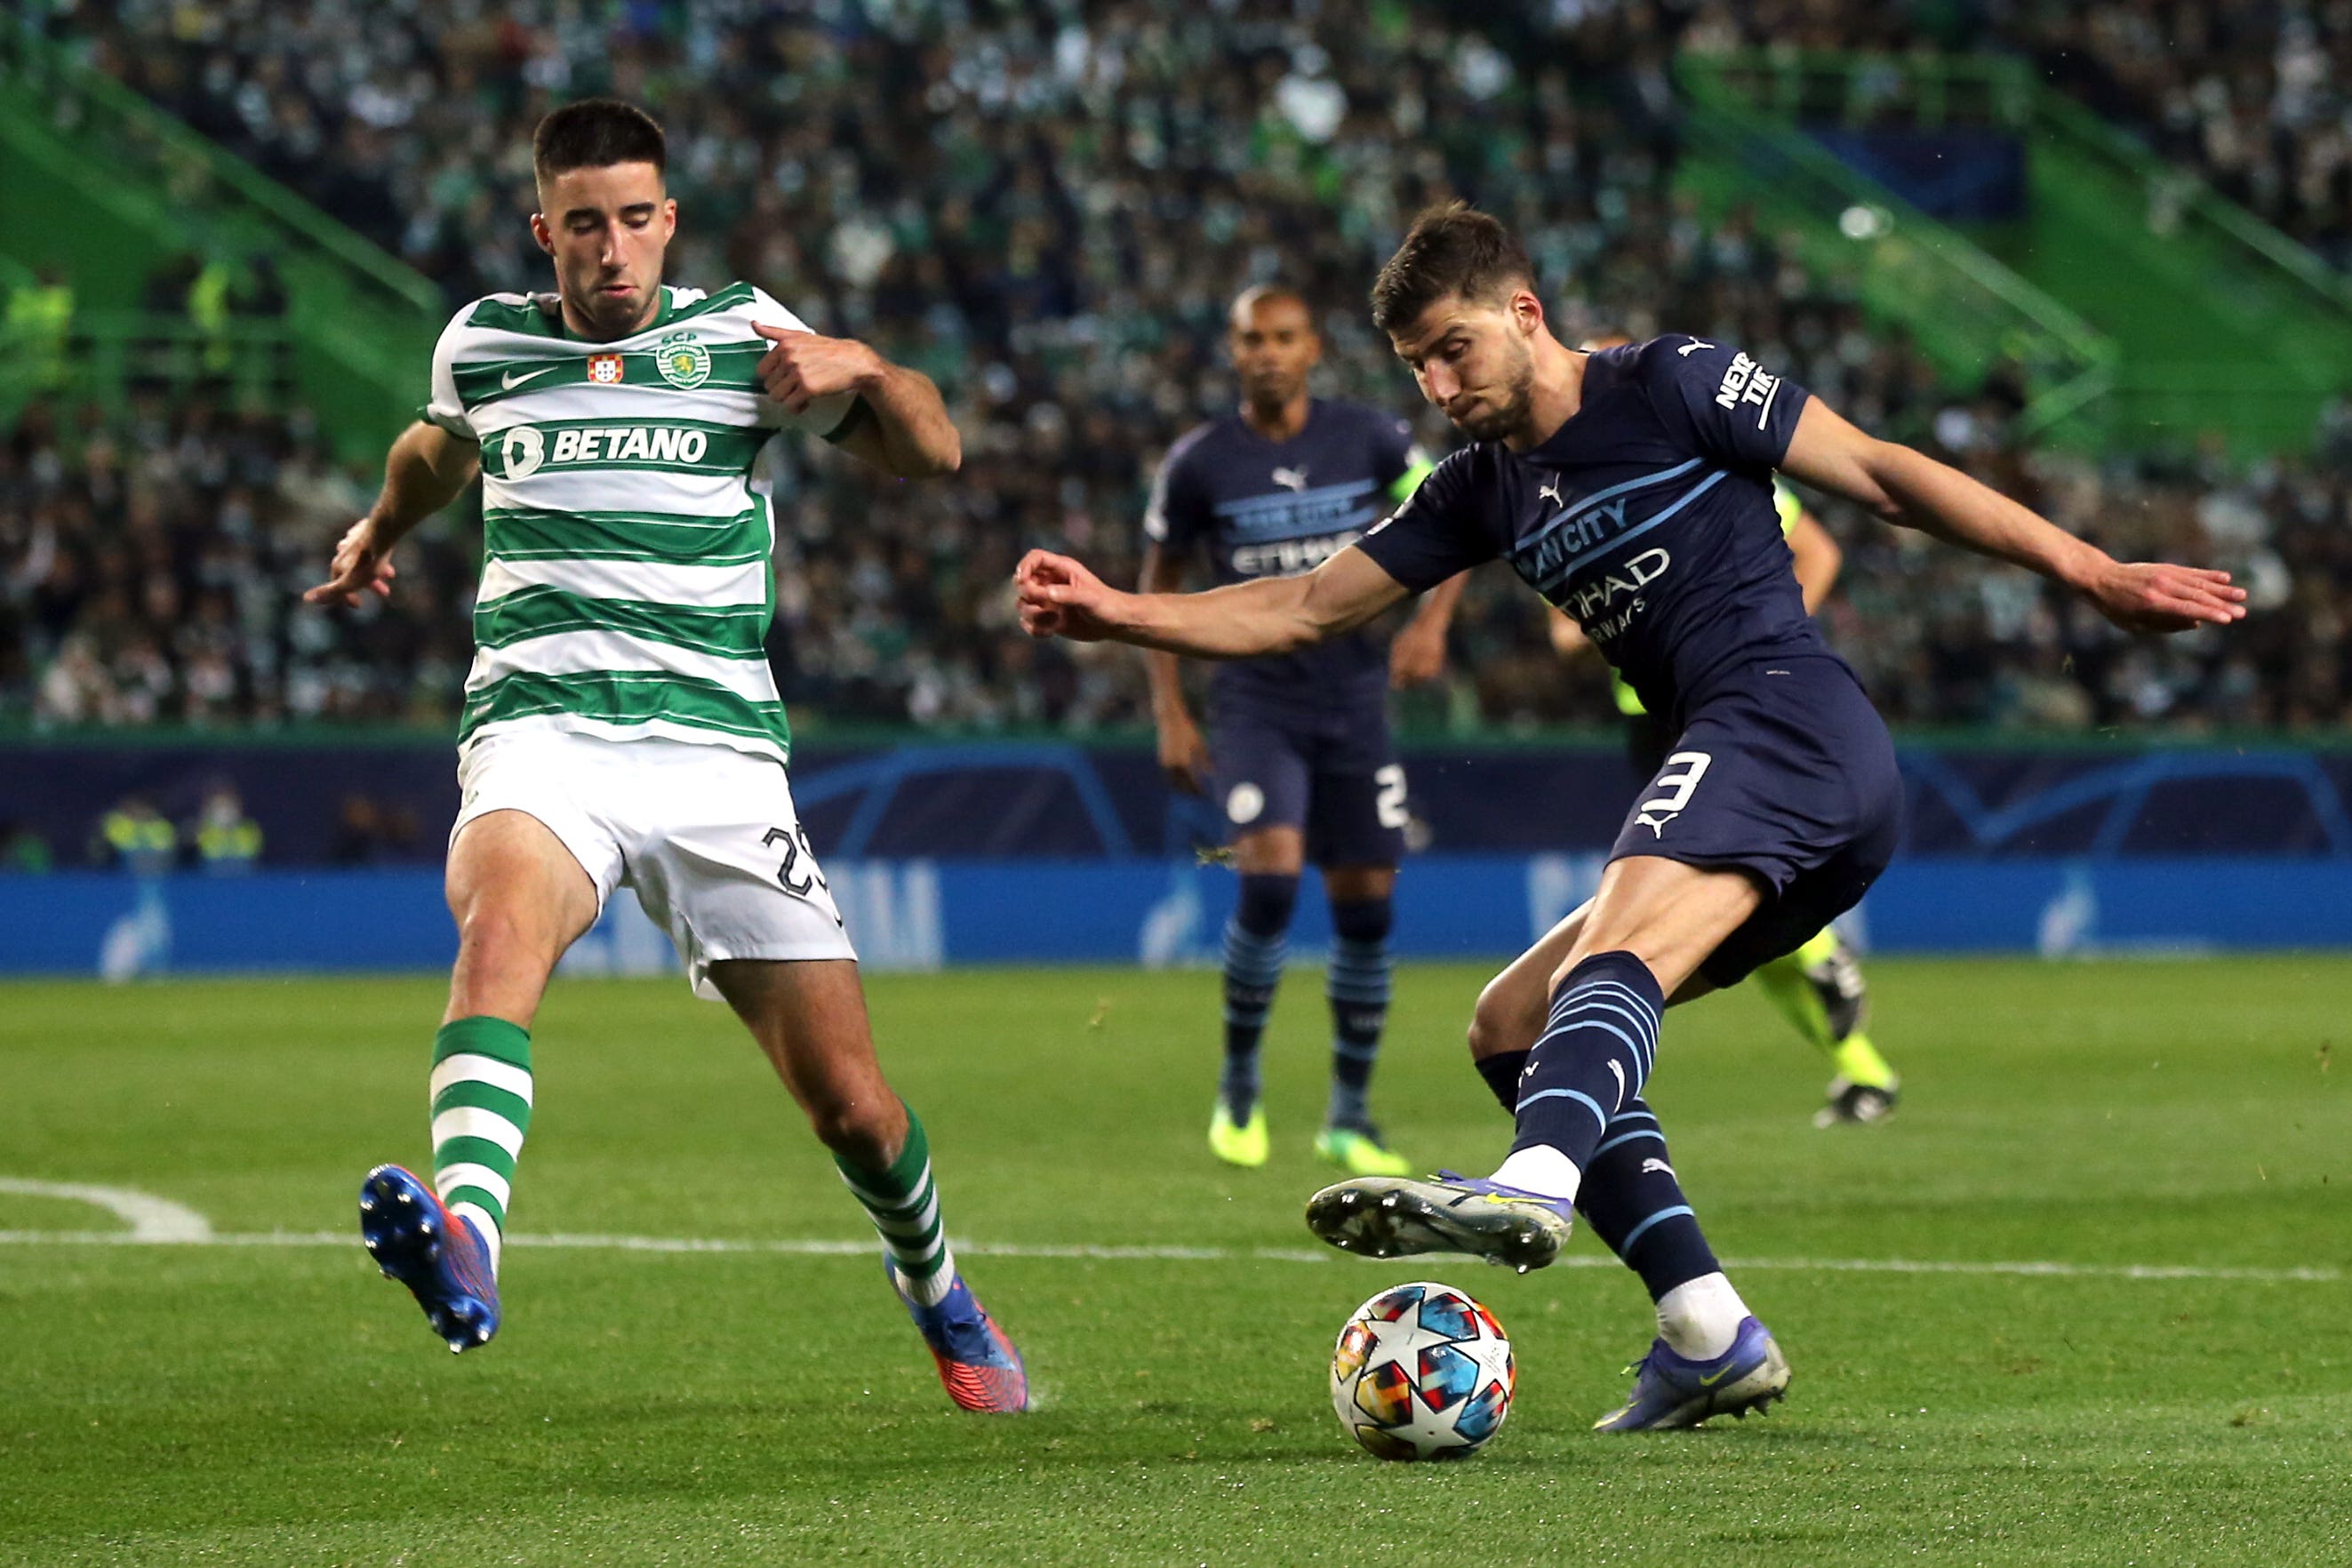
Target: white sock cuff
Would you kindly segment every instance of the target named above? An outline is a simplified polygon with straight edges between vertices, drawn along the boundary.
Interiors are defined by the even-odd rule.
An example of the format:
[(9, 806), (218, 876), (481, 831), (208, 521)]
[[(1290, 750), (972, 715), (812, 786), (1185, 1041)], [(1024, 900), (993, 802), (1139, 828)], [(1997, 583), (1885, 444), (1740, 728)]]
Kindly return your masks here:
[(1489, 1178), (1497, 1184), (1563, 1202), (1573, 1202), (1580, 1186), (1580, 1168), (1558, 1149), (1545, 1144), (1513, 1151)]
[(1659, 1334), (1676, 1353), (1691, 1360), (1709, 1361), (1726, 1352), (1736, 1338), (1740, 1322), (1749, 1314), (1747, 1306), (1723, 1272), (1717, 1271), (1677, 1285), (1657, 1301)]
[(954, 1284), (956, 1274), (954, 1262), (942, 1239), (940, 1245), (941, 1255), (940, 1268), (926, 1279), (919, 1279), (912, 1278), (894, 1263), (891, 1270), (901, 1289), (920, 1305), (928, 1307), (937, 1305), (945, 1299)]

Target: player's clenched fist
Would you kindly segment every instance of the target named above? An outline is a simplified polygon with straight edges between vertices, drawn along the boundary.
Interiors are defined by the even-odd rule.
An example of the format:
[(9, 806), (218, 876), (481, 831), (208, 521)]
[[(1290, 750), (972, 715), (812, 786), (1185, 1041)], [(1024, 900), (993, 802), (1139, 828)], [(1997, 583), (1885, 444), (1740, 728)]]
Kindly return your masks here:
[(853, 340), (831, 338), (757, 321), (753, 330), (774, 344), (755, 369), (768, 396), (795, 416), (805, 413), (815, 400), (841, 394), (866, 391), (882, 378), (887, 366), (872, 348)]
[(1042, 550), (1032, 550), (1022, 561), (1013, 577), (1022, 629), (1035, 637), (1061, 637), (1080, 641), (1097, 640), (1110, 634), (1113, 605), (1125, 596), (1108, 587), (1086, 567), (1070, 558)]

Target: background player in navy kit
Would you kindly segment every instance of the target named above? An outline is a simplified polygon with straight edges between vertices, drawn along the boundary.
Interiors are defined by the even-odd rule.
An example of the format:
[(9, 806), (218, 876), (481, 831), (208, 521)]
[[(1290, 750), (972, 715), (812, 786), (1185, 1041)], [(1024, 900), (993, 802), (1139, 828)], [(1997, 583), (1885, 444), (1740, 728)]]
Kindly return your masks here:
[(1727, 984), (1798, 944), (1861, 897), (1894, 851), (1900, 800), (1891, 742), (1854, 677), (1804, 613), (1770, 501), (1774, 468), (1905, 524), (2053, 577), (2129, 631), (2172, 631), (2241, 619), (2244, 596), (2221, 572), (2117, 561), (1952, 468), (1864, 432), (1733, 347), (1680, 335), (1586, 356), (1551, 335), (1525, 252), (1497, 221), (1457, 204), (1423, 214), (1374, 285), (1374, 317), (1428, 397), (1474, 440), (1442, 462), (1393, 520), (1306, 577), (1254, 582), (1192, 595), (1119, 595), (1067, 558), (1033, 551), (1016, 574), (1024, 626), (1033, 634), (1114, 638), (1199, 656), (1234, 658), (1306, 647), (1360, 624), (1405, 595), (1497, 555), (1579, 624), (1648, 705), (1679, 725), (1678, 745), (1627, 817), (1595, 900), (1567, 918), (1486, 987), (1469, 1031), (1477, 1068), (1517, 1123), (1513, 1149), (1491, 1178), (1353, 1178), (1315, 1195), (1307, 1223), (1334, 1245), (1381, 1255), (1454, 1249), (1528, 1268), (1552, 1260), (1578, 1209), (1652, 1290), (1660, 1328), (1625, 1405), (1599, 1423), (1612, 1431), (1682, 1426), (1768, 1404), (1786, 1390), (1788, 1363), (1723, 1275), (1678, 1185), (1656, 1119), (1641, 1101), (1664, 1005)]
[[(1160, 763), (1173, 788), (1213, 796), (1226, 819), (1239, 881), (1236, 907), (1223, 932), (1224, 1063), (1209, 1134), (1213, 1152), (1234, 1165), (1262, 1166), (1270, 1142), (1260, 1100), (1259, 1046), (1280, 976), (1300, 875), (1309, 859), (1321, 868), (1334, 930), (1328, 987), (1333, 1023), (1332, 1088), (1317, 1153), (1354, 1174), (1403, 1174), (1411, 1165), (1385, 1147), (1369, 1111), (1368, 1092), (1391, 992), (1391, 896), (1407, 817), (1405, 776), (1391, 746), (1386, 708), (1388, 685), (1433, 678), (1443, 665), (1444, 625), (1459, 584), (1438, 590), (1391, 647), (1361, 629), (1311, 649), (1222, 665), (1213, 685), (1213, 742), (1194, 723), (1172, 653), (1147, 654)], [(1159, 594), (1181, 588), (1189, 563), (1205, 551), (1218, 584), (1298, 574), (1320, 565), (1403, 500), (1429, 470), (1403, 419), (1358, 405), (1309, 397), (1308, 380), (1322, 347), (1307, 304), (1280, 286), (1255, 286), (1233, 304), (1227, 344), (1244, 395), (1237, 412), (1186, 433), (1164, 459), (1146, 517), (1142, 588)]]

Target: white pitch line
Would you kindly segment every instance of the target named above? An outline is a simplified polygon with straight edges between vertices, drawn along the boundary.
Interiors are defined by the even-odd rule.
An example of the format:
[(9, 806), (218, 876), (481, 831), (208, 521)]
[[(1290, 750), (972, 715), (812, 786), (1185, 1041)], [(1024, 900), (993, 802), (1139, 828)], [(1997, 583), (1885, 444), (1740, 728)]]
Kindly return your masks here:
[[(2272, 1283), (2341, 1283), (2347, 1277), (2344, 1269), (2313, 1267), (2273, 1268), (2016, 1261), (1759, 1258), (1725, 1260), (1730, 1269), (1889, 1274)], [(509, 1237), (508, 1246), (527, 1248), (656, 1253), (866, 1258), (877, 1250), (873, 1239), (783, 1238), (692, 1238), (566, 1234)], [(1341, 1253), (1307, 1248), (992, 1243), (951, 1239), (952, 1250), (966, 1256), (1116, 1261), (1271, 1262), (1317, 1264), (1348, 1261)], [(251, 1232), (164, 1237), (127, 1231), (0, 1231), (0, 1245), (357, 1247), (354, 1237), (338, 1232)], [(1599, 1254), (1578, 1254), (1559, 1259), (1552, 1268), (1615, 1268), (1615, 1258)]]
[(105, 1208), (132, 1226), (131, 1237), (143, 1242), (172, 1243), (204, 1242), (214, 1234), (205, 1216), (185, 1205), (133, 1189), (79, 1184), (60, 1184), (0, 1176), (0, 1194), (74, 1201)]

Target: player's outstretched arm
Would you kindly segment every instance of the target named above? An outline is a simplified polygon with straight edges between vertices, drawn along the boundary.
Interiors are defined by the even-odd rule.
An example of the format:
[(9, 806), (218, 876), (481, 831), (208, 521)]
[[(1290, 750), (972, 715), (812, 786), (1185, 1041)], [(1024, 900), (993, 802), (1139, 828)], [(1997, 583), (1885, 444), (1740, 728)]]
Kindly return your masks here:
[(449, 503), (472, 481), (479, 467), (479, 446), (425, 421), (417, 421), (396, 439), (388, 453), (383, 488), (366, 516), (355, 522), (340, 540), (331, 560), (330, 579), (304, 592), (306, 603), (338, 603), (355, 608), (363, 591), (387, 596), (396, 572), (389, 558), (393, 547), (420, 522)]
[(2034, 571), (2078, 591), (2113, 622), (2133, 632), (2173, 632), (2243, 618), (2245, 595), (2224, 572), (2165, 563), (2121, 563), (1959, 471), (1903, 446), (1870, 437), (1812, 397), (1804, 408), (1780, 466), (1790, 476), (1867, 506), (1885, 519)]
[(1360, 626), (1404, 597), (1407, 590), (1359, 547), (1350, 545), (1309, 573), (1296, 576), (1259, 579), (1192, 594), (1126, 594), (1108, 587), (1077, 561), (1039, 549), (1024, 557), (1014, 575), (1022, 627), (1033, 637), (1063, 637), (1080, 641), (1112, 640), (1196, 658), (1232, 658), (1296, 651)]
[(802, 416), (818, 400), (849, 393), (863, 401), (870, 418), (840, 441), (842, 447), (873, 467), (902, 479), (937, 478), (955, 472), (961, 464), (961, 438), (934, 383), (921, 373), (890, 363), (864, 342), (828, 337), (761, 321), (753, 329), (774, 344), (756, 368), (770, 397), (793, 416)]

